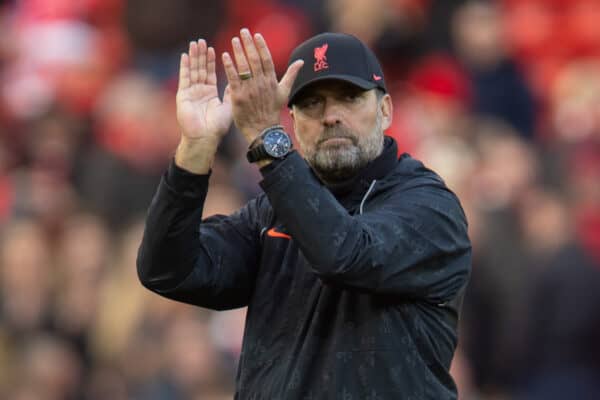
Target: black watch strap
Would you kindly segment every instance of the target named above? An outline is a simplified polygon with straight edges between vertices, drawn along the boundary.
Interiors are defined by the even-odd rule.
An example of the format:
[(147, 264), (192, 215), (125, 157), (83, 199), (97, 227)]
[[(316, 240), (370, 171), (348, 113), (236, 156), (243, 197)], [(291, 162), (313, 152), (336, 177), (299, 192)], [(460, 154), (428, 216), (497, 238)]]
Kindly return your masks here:
[(270, 159), (274, 158), (268, 155), (262, 144), (262, 140), (255, 140), (251, 146), (246, 154), (246, 159), (247, 157), (248, 162), (253, 163), (260, 160), (266, 159)]

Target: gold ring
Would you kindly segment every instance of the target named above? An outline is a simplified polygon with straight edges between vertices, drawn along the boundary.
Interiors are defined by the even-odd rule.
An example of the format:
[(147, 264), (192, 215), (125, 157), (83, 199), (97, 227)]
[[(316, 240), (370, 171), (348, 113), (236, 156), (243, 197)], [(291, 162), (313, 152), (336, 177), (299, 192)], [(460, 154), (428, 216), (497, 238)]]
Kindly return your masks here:
[(249, 70), (248, 72), (243, 72), (238, 75), (241, 81), (242, 80), (247, 80), (251, 78), (252, 78), (252, 74)]

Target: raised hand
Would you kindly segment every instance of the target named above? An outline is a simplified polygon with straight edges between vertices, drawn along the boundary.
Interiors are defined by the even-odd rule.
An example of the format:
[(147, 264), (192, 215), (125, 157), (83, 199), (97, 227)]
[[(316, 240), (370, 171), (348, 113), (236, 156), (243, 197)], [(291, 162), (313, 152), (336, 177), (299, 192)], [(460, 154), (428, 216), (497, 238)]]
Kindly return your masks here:
[(189, 53), (181, 56), (179, 83), (176, 99), (177, 111), (177, 118), (181, 132), (181, 139), (175, 155), (175, 163), (180, 167), (194, 173), (205, 174), (210, 170), (220, 140), (228, 130), (232, 122), (232, 112), (230, 98), (227, 91), (222, 102), (218, 96), (216, 70), (216, 58), (214, 49), (207, 46), (206, 42), (201, 39), (196, 42), (190, 42)]
[(215, 62), (216, 58), (214, 49), (207, 46), (205, 40), (201, 39), (196, 42), (190, 42), (189, 53), (184, 53), (181, 57), (179, 83), (176, 99), (177, 107), (177, 119), (183, 136), (188, 139), (210, 139), (218, 141), (228, 130), (232, 121), (231, 105), (227, 94), (222, 102), (218, 94)]
[(237, 36), (232, 39), (233, 52), (235, 59), (235, 65), (229, 53), (223, 53), (222, 59), (229, 84), (228, 89), (231, 95), (231, 102), (234, 122), (236, 126), (250, 143), (265, 127), (279, 124), (281, 108), (286, 104), (291, 87), (304, 61), (300, 60), (292, 63), (279, 83), (277, 80), (276, 73), (270, 52), (264, 38), (258, 33), (252, 36), (247, 29), (242, 29), (240, 33), (241, 40)]

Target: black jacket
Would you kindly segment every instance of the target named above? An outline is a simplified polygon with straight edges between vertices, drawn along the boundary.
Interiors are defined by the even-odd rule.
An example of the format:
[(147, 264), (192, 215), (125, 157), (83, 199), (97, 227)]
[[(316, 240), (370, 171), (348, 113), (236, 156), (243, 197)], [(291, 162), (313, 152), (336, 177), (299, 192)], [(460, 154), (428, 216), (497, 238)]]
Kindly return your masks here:
[(456, 387), (448, 372), (457, 341), (457, 323), (462, 293), (469, 276), (471, 251), (466, 220), (458, 200), (437, 175), (405, 153), (398, 160), (396, 143), (387, 137), (385, 151), (350, 183), (329, 189), (318, 180), (304, 160), (296, 152), (264, 169), (261, 185), (265, 192), (231, 216), (216, 216), (200, 221), (209, 178), (185, 172), (171, 164), (151, 204), (138, 257), (138, 272), (141, 282), (152, 291), (172, 299), (218, 310), (249, 306), (238, 373), (236, 399), (347, 399), (457, 399)]

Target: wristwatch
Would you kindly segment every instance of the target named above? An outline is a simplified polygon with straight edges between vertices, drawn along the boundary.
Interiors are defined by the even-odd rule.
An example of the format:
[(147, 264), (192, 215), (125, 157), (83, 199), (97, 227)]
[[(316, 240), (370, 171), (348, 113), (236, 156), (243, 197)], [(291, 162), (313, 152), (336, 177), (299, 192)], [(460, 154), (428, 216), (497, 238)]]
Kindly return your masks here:
[(283, 129), (283, 127), (278, 125), (274, 127), (270, 127), (264, 130), (250, 145), (246, 157), (249, 162), (253, 163), (261, 160), (270, 159), (279, 159), (284, 157), (291, 151), (293, 146), (292, 141), (288, 134)]

